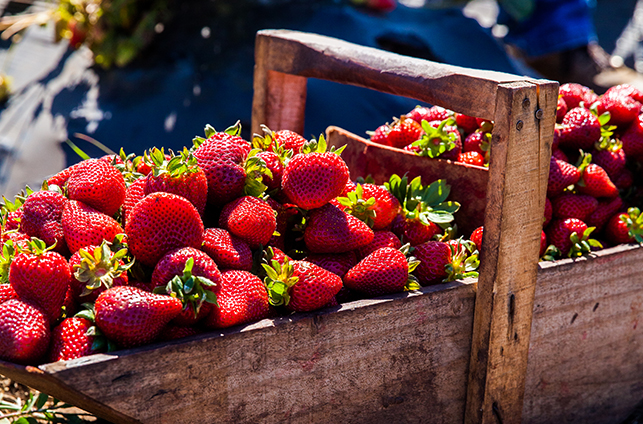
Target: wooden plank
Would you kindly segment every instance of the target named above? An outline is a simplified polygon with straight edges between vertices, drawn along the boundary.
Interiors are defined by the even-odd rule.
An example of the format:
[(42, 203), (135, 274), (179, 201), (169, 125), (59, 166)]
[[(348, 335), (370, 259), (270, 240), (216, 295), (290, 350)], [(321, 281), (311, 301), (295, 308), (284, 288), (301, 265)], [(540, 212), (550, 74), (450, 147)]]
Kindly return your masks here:
[[(536, 259), (538, 255), (547, 183), (544, 163), (551, 141), (548, 133), (553, 131), (552, 117), (555, 111), (554, 93), (558, 87), (557, 83), (534, 85), (526, 82), (499, 85), (491, 147), (491, 158), (479, 283), (476, 301), (465, 423), (521, 423), (521, 417), (536, 277)], [(547, 118), (542, 125), (535, 113), (541, 108)], [(546, 104), (538, 103), (544, 99)]]
[(488, 172), (487, 168), (458, 163), (446, 160), (421, 157), (406, 151), (374, 143), (340, 128), (331, 126), (326, 131), (329, 145), (337, 147), (346, 145), (342, 156), (351, 171), (351, 178), (372, 176), (377, 185), (387, 181), (392, 173), (396, 173), (401, 176), (406, 173), (410, 179), (420, 175), (426, 185), (438, 179), (445, 179), (451, 187), (451, 193), (448, 199), (457, 201), (461, 204), (461, 208), (456, 214), (456, 220), (460, 235), (468, 237), (475, 228), (483, 225), (488, 177)]
[(559, 422), (576, 423), (617, 424), (623, 422), (643, 398), (643, 297), (643, 275), (640, 270), (643, 259), (643, 248), (635, 245), (623, 245), (594, 253), (587, 258), (561, 260), (554, 263), (541, 263), (538, 275), (525, 394), (523, 421), (530, 424)]
[[(354, 44), (321, 35), (285, 30), (261, 30), (256, 35), (256, 58), (261, 75), (268, 70), (309, 78), (316, 78), (374, 89), (382, 92), (406, 97), (449, 108), (468, 115), (489, 119), (494, 119), (496, 91), (499, 84), (524, 80), (528, 78), (498, 72), (477, 70), (436, 63)], [(253, 107), (253, 113), (259, 113), (258, 118), (262, 117), (260, 113), (261, 99)], [(262, 75), (255, 79), (255, 90), (265, 81)], [(260, 99), (266, 96), (259, 90)]]
[(44, 365), (39, 368), (60, 384), (69, 387), (90, 398), (97, 399), (120, 413), (146, 423), (196, 423), (211, 422), (250, 423), (296, 423), (329, 422), (374, 423), (408, 422), (462, 423), (476, 280), (465, 280), (426, 288), (416, 293), (402, 293), (377, 299), (356, 301), (317, 313), (297, 314), (273, 320), (264, 320), (249, 326), (154, 346)]

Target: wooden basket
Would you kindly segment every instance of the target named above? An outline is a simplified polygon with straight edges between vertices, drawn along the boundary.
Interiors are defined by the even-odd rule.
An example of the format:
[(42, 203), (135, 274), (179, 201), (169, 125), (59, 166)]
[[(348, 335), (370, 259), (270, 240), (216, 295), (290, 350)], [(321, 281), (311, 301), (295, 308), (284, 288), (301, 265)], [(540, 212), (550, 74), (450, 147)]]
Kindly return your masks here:
[[(489, 171), (448, 162), (406, 157), (403, 162), (422, 159), (415, 172), (424, 176), (434, 172), (449, 178), (455, 195), (463, 204), (467, 185), (475, 188), (473, 197), (484, 197), (469, 225), (484, 222), (485, 229), (479, 281), (461, 281), (430, 287), (419, 292), (354, 302), (314, 313), (294, 315), (177, 341), (34, 367), (0, 363), (0, 373), (115, 422), (149, 422), (312, 423), (333, 422), (380, 423), (400, 422), (473, 423), (559, 422), (562, 417), (578, 422), (594, 421), (595, 413), (606, 422), (634, 406), (642, 386), (636, 372), (641, 366), (638, 338), (613, 324), (625, 308), (632, 319), (638, 319), (643, 290), (637, 290), (633, 271), (641, 255), (639, 248), (623, 247), (598, 254), (596, 258), (537, 265), (558, 89), (558, 83), (438, 64), (372, 49), (313, 34), (268, 29), (257, 34), (252, 130), (259, 133), (261, 124), (303, 132), (307, 78), (319, 78), (400, 95), (494, 121)], [(349, 140), (351, 174), (384, 167), (372, 158), (384, 149), (332, 126), (327, 132), (333, 143)], [(598, 391), (606, 386), (612, 366), (628, 378), (609, 380), (620, 399), (593, 412), (590, 403), (605, 405), (615, 395)], [(618, 273), (627, 281), (607, 299), (594, 300), (605, 294), (598, 286), (615, 289), (616, 281), (605, 283), (599, 276)], [(575, 358), (604, 359), (583, 377)], [(584, 331), (601, 352), (587, 352), (580, 331)], [(590, 398), (578, 396), (580, 386), (594, 389)], [(599, 335), (624, 348), (597, 343)], [(629, 352), (639, 353), (636, 359), (625, 358), (629, 339)], [(619, 262), (625, 266), (616, 271), (611, 267)], [(566, 342), (552, 345), (554, 338)]]

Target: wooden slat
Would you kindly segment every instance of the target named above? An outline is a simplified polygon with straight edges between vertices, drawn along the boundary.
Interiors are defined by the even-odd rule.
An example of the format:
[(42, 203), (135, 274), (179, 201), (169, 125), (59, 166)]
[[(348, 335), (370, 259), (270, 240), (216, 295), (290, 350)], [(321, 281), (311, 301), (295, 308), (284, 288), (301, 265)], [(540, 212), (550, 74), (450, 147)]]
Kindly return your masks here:
[(424, 183), (428, 184), (438, 179), (444, 179), (451, 187), (451, 193), (448, 200), (458, 201), (461, 205), (460, 210), (455, 214), (460, 236), (469, 237), (472, 231), (483, 224), (488, 176), (488, 170), (484, 168), (440, 159), (432, 159), (418, 156), (412, 153), (371, 142), (356, 135), (340, 128), (331, 126), (326, 131), (329, 145), (337, 147), (346, 146), (342, 153), (342, 157), (351, 171), (351, 178), (371, 176), (378, 185), (387, 181), (392, 173), (396, 173), (401, 176), (406, 173), (410, 179), (420, 175)]
[(45, 365), (40, 368), (62, 383), (91, 398), (97, 399), (121, 413), (147, 423), (194, 423), (215, 422), (238, 423), (288, 423), (334, 422), (373, 423), (410, 422), (461, 423), (463, 418), (476, 281), (468, 280), (424, 288), (420, 293), (391, 295), (385, 298), (353, 302), (316, 314), (298, 314), (274, 320), (265, 320), (247, 327), (155, 346)]
[[(498, 90), (495, 121), (491, 147), (491, 158), (482, 253), (474, 323), (465, 423), (520, 423), (522, 409), (536, 277), (536, 259), (538, 255), (547, 183), (544, 160), (547, 156), (552, 136), (546, 135), (554, 129), (551, 119), (555, 112), (555, 94), (559, 85), (552, 83), (537, 86), (526, 82), (501, 85)], [(541, 108), (547, 119), (541, 124), (535, 112)], [(546, 104), (540, 104), (539, 100), (546, 100)]]
[(591, 258), (568, 259), (550, 263), (542, 263), (538, 275), (523, 415), (524, 422), (529, 424), (570, 423), (617, 424), (623, 422), (643, 398), (643, 274), (640, 267), (643, 262), (643, 248), (635, 245), (623, 245), (594, 253)]
[[(527, 80), (523, 77), (498, 72), (477, 70), (436, 63), (366, 47), (315, 34), (283, 30), (264, 30), (257, 33), (255, 55), (257, 66), (255, 70), (255, 96), (253, 104), (253, 117), (252, 132), (258, 132), (260, 123), (273, 126), (280, 121), (269, 114), (270, 110), (265, 107), (268, 102), (264, 89), (268, 70), (306, 78), (316, 78), (374, 89), (386, 93), (402, 96), (445, 107), (468, 115), (489, 119), (494, 119), (496, 90), (499, 84)], [(288, 99), (280, 95), (281, 99)]]

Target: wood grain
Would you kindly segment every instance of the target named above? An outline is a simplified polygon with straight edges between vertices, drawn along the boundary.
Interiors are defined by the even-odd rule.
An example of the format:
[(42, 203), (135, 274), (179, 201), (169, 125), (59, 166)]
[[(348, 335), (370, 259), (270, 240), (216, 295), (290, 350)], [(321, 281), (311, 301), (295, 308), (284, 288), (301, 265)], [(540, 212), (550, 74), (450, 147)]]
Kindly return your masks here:
[(91, 398), (98, 399), (121, 413), (147, 423), (193, 423), (216, 422), (243, 423), (303, 423), (320, 422), (371, 423), (412, 422), (462, 423), (476, 281), (468, 280), (425, 288), (417, 293), (392, 295), (384, 298), (358, 301), (313, 314), (298, 314), (274, 320), (265, 320), (249, 326), (161, 345), (45, 365), (40, 368), (62, 383)]
[(643, 262), (643, 247), (632, 245), (623, 245), (597, 252), (588, 258), (560, 260), (555, 263), (541, 263), (536, 291), (523, 415), (524, 422), (531, 424), (559, 422), (574, 423), (618, 424), (624, 421), (643, 397), (643, 274), (640, 267)]

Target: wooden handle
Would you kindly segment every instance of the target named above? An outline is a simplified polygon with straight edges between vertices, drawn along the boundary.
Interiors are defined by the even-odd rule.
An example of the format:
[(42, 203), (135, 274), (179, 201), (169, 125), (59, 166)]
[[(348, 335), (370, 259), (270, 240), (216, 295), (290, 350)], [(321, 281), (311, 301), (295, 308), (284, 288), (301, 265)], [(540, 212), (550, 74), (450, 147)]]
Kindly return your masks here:
[(285, 30), (264, 30), (258, 32), (256, 37), (255, 54), (254, 94), (252, 116), (252, 132), (260, 132), (260, 125), (264, 124), (273, 130), (288, 129), (303, 133), (304, 110), (306, 97), (306, 78), (315, 78), (372, 89), (382, 92), (411, 98), (434, 105), (439, 105), (472, 116), (492, 120), (494, 117), (498, 85), (529, 79), (505, 73), (470, 69), (427, 61), (354, 44), (321, 35)]

